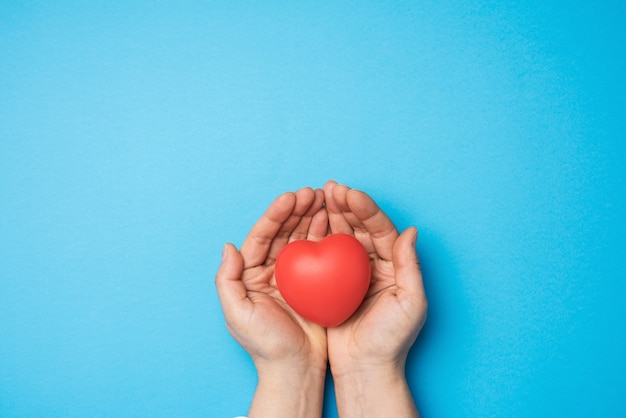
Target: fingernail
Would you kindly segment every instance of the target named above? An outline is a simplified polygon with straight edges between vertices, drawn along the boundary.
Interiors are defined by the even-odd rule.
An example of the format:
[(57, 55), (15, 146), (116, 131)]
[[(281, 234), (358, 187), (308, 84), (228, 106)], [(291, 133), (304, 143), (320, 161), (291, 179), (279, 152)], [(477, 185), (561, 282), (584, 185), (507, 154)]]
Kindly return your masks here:
[(413, 227), (413, 230), (412, 245), (414, 248), (416, 245), (417, 238), (418, 232), (418, 231), (416, 227)]
[(222, 252), (222, 262), (226, 260), (228, 248), (228, 244), (224, 244)]

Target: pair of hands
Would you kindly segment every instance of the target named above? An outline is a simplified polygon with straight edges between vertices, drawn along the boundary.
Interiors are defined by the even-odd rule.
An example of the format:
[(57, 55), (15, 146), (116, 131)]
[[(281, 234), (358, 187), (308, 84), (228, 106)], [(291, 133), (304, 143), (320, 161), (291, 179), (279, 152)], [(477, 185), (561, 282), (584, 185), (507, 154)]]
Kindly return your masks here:
[[(418, 231), (411, 226), (400, 235), (391, 221), (368, 195), (331, 181), (321, 189), (306, 188), (279, 196), (252, 229), (239, 251), (229, 243), (223, 248), (222, 263), (216, 275), (216, 285), (229, 332), (252, 357), (259, 375), (259, 383), (250, 409), (249, 416), (321, 416), (324, 379), (328, 363), (334, 377), (338, 409), (341, 416), (374, 416), (379, 409), (382, 416), (390, 416), (397, 407), (396, 416), (418, 416), (404, 376), (404, 367), (407, 354), (425, 321), (427, 304), (415, 246)], [(289, 242), (299, 239), (318, 241), (332, 233), (352, 234), (361, 242), (370, 256), (372, 277), (370, 287), (361, 306), (348, 320), (336, 327), (326, 329), (301, 317), (287, 305), (277, 289), (274, 273), (274, 265), (279, 252)]]

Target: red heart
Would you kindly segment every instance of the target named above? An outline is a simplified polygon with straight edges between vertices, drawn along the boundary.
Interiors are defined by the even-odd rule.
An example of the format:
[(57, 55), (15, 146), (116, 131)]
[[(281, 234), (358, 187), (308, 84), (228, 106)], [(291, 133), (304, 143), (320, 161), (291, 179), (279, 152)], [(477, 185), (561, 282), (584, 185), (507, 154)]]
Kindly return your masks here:
[(303, 240), (294, 241), (285, 246), (278, 255), (275, 268), (275, 275), (279, 291), (287, 303), (302, 317), (326, 327), (333, 327), (342, 323), (354, 313), (363, 300), (370, 284), (370, 265), (369, 256), (360, 242), (349, 234), (333, 234), (318, 242)]

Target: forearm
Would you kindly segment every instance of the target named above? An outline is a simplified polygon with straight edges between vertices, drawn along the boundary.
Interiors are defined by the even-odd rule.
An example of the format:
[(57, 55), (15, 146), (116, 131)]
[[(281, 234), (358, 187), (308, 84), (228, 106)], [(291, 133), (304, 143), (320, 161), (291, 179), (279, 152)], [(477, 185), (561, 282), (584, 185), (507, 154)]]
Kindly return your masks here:
[(257, 387), (248, 414), (249, 418), (264, 418), (268, 417), (279, 418), (285, 417), (292, 418), (320, 418), (322, 414), (325, 374), (325, 370), (292, 368), (273, 368), (261, 370), (257, 369), (259, 374)]
[(364, 418), (369, 417), (373, 418), (384, 417), (414, 418), (419, 416), (402, 367), (393, 367), (376, 370), (358, 371), (357, 372), (334, 377), (336, 397), (338, 413), (341, 418), (348, 418), (355, 417)]

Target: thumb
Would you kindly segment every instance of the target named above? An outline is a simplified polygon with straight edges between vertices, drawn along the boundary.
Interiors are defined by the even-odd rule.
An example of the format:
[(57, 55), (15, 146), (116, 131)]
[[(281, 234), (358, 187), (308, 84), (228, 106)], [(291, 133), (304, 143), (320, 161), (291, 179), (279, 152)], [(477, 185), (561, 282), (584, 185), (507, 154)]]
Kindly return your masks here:
[(216, 274), (215, 283), (224, 314), (227, 319), (232, 318), (235, 312), (246, 299), (247, 291), (241, 279), (243, 271), (244, 262), (242, 256), (232, 244), (228, 243), (223, 247), (222, 258), (222, 262)]
[(402, 292), (407, 292), (409, 297), (413, 300), (419, 300), (416, 298), (421, 298), (425, 299), (421, 270), (415, 246), (418, 232), (416, 227), (410, 227), (405, 230), (396, 240), (394, 244), (392, 258), (395, 272), (396, 284)]

